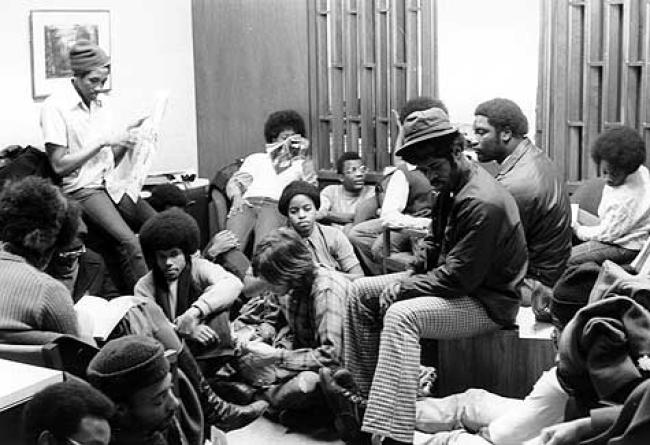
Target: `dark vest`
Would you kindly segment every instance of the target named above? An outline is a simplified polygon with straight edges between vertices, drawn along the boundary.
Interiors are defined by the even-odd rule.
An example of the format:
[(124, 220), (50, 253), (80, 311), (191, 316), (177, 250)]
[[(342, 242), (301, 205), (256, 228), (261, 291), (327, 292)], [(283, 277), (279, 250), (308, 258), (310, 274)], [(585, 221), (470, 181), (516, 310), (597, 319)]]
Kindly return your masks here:
[(404, 163), (398, 167), (405, 175), (409, 185), (409, 192), (404, 214), (420, 217), (431, 217), (431, 195), (432, 187), (429, 181), (421, 171), (416, 169), (409, 171)]

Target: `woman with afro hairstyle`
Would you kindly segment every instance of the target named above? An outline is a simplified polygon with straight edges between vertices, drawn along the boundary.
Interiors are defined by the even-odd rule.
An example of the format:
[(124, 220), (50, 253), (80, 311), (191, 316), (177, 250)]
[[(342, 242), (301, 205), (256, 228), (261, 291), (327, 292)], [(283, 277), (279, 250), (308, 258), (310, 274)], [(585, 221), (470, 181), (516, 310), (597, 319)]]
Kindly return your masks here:
[(199, 353), (212, 346), (231, 346), (222, 344), (227, 339), (219, 338), (218, 332), (229, 333), (227, 311), (242, 290), (243, 285), (239, 279), (218, 265), (194, 255), (198, 248), (199, 240), (199, 229), (194, 219), (183, 210), (172, 208), (156, 215), (148, 220), (143, 226), (140, 232), (140, 243), (150, 271), (137, 282), (133, 295), (154, 299), (162, 309), (168, 319), (176, 325), (177, 332), (181, 337), (189, 340), (190, 347)]
[(252, 232), (254, 232), (254, 245), (272, 230), (285, 224), (285, 218), (278, 212), (277, 205), (281, 192), (288, 183), (294, 180), (304, 180), (316, 185), (317, 179), (312, 162), (307, 157), (309, 142), (305, 137), (305, 125), (301, 116), (293, 109), (273, 112), (266, 121), (264, 131), (266, 146), (264, 152), (251, 154), (244, 161), (238, 172), (233, 175), (227, 184), (226, 192), (232, 203), (225, 227), (234, 233), (239, 241), (241, 248), (245, 249)]
[(258, 245), (253, 261), (253, 273), (265, 281), (277, 297), (280, 307), (279, 316), (273, 321), (275, 332), (288, 329), (288, 338), (293, 339), (287, 344), (272, 340), (270, 346), (259, 338), (239, 339), (239, 346), (244, 354), (240, 359), (240, 372), (244, 363), (250, 384), (260, 385), (264, 388), (263, 397), (269, 401), (272, 412), (278, 415), (281, 422), (287, 421), (295, 424), (298, 419), (314, 418), (314, 410), (325, 408), (324, 401), (319, 393), (319, 370), (323, 367), (339, 367), (342, 356), (345, 303), (352, 283), (341, 273), (315, 265), (310, 251), (297, 233), (289, 228), (279, 228), (268, 234)]
[(79, 328), (70, 293), (62, 283), (43, 272), (56, 248), (70, 244), (77, 231), (80, 220), (80, 212), (77, 206), (66, 199), (59, 189), (45, 179), (29, 176), (5, 186), (0, 196), (0, 281), (0, 330), (21, 331), (39, 330), (78, 336)]
[(606, 180), (598, 210), (599, 224), (594, 226), (585, 226), (575, 222), (573, 226), (576, 237), (585, 242), (573, 247), (568, 264), (573, 265), (595, 260), (599, 264), (608, 259), (619, 264), (626, 264), (633, 260), (647, 239), (650, 232), (650, 175), (647, 168), (643, 165), (646, 159), (645, 143), (639, 134), (632, 128), (623, 126), (614, 126), (602, 133), (595, 141), (592, 147), (592, 158), (599, 166)]

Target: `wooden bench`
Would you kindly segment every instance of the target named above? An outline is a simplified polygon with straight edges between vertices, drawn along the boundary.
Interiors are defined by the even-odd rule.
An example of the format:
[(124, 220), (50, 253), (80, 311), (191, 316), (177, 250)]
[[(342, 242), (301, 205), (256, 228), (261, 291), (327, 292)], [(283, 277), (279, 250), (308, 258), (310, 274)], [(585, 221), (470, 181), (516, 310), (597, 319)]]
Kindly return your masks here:
[[(438, 379), (435, 385), (437, 396), (441, 397), (465, 391), (469, 388), (482, 388), (502, 396), (522, 398), (529, 393), (533, 385), (543, 372), (554, 365), (556, 352), (549, 334), (542, 338), (520, 338), (520, 332), (530, 331), (531, 326), (523, 326), (518, 329), (505, 329), (486, 335), (462, 339), (433, 341), (427, 340), (423, 342), (423, 356), (431, 358), (432, 351), (437, 358), (435, 363), (438, 373)], [(518, 320), (522, 323), (530, 323), (530, 315), (523, 312), (532, 312), (530, 308), (522, 308)]]

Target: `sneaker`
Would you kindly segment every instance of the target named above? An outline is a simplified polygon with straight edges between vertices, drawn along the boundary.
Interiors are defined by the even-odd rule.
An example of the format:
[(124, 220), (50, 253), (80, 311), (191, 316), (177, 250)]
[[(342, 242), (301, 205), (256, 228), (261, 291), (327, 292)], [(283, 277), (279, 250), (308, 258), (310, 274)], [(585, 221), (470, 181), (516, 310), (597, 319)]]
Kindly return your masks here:
[(340, 368), (333, 372), (330, 368), (324, 367), (320, 369), (320, 383), (328, 405), (334, 415), (334, 425), (341, 439), (347, 443), (354, 442), (358, 442), (362, 439), (361, 426), (367, 402), (360, 394), (357, 386), (350, 372), (344, 368)]

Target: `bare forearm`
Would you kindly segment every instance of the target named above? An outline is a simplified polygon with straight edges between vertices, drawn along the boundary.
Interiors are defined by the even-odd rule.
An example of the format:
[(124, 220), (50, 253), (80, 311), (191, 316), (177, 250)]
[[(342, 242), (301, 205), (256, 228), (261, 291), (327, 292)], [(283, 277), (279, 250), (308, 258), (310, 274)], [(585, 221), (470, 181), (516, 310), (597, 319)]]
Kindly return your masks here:
[(62, 146), (51, 144), (46, 144), (46, 149), (53, 168), (56, 173), (61, 176), (66, 176), (82, 166), (92, 158), (98, 154), (105, 144), (102, 140), (98, 139), (91, 142), (83, 149), (74, 153), (64, 153), (68, 149)]
[(327, 223), (345, 224), (353, 222), (354, 218), (354, 213), (348, 213), (327, 211), (322, 213), (322, 215), (319, 220), (320, 222)]

